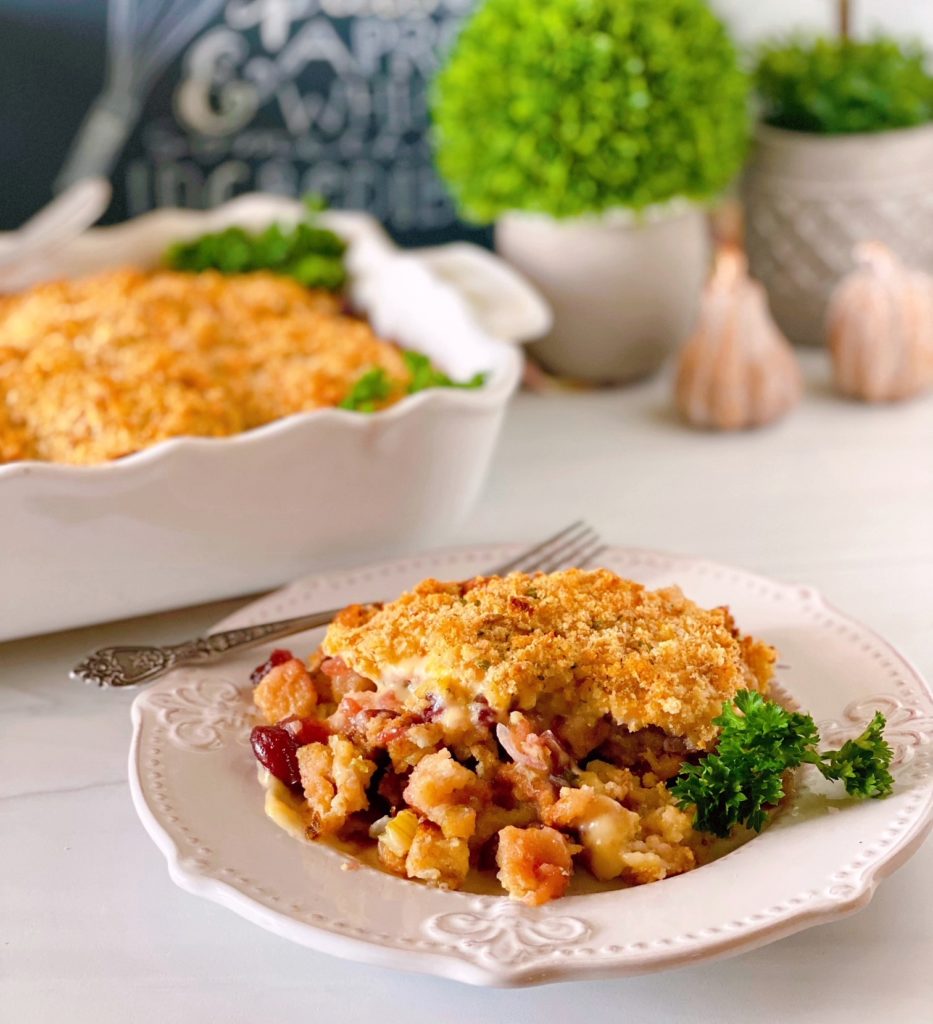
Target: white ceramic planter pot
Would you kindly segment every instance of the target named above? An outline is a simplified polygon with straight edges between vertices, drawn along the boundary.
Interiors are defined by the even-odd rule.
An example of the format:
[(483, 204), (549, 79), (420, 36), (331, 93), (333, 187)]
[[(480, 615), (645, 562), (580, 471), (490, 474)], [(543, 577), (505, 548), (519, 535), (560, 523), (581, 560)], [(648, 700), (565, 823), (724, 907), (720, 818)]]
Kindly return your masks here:
[(706, 219), (700, 208), (685, 205), (677, 210), (653, 214), (638, 219), (622, 214), (561, 220), (515, 212), (502, 216), (496, 226), (496, 249), (540, 290), (552, 308), (554, 319), (552, 330), (529, 349), (549, 369), (568, 376), (600, 383), (627, 381), (654, 372), (687, 335), (694, 321), (711, 254)]
[(852, 267), (852, 248), (857, 242), (872, 239), (883, 241), (908, 262), (933, 272), (933, 125), (881, 133), (825, 136), (759, 126), (754, 153), (743, 183), (747, 222), (746, 237), (751, 273), (766, 286), (775, 318), (787, 336), (798, 343), (824, 344), (826, 307), (833, 287)]

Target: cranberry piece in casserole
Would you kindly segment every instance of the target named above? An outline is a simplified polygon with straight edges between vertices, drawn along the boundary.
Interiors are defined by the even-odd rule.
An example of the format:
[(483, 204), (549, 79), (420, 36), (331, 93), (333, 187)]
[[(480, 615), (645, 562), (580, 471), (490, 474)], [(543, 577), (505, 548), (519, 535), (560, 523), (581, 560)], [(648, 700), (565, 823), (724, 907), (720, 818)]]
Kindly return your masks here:
[(288, 649), (274, 649), (267, 660), (254, 669), (250, 676), (250, 680), (253, 685), (257, 685), (273, 668), (293, 659), (294, 655)]

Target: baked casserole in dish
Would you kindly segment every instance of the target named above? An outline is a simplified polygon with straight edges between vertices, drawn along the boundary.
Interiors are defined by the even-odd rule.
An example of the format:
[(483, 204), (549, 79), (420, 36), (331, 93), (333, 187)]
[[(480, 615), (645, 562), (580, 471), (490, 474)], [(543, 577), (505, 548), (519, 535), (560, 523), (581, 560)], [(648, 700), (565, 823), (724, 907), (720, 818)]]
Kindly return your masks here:
[(343, 310), (341, 296), (265, 271), (227, 275), (211, 269), (198, 273), (122, 268), (75, 280), (56, 281), (0, 300), (0, 462), (32, 459), (88, 465), (120, 458), (174, 437), (226, 437), (262, 426), (287, 416), (345, 404), (361, 379), (385, 381), (385, 387), (368, 411), (386, 408), (405, 397), (413, 379), (411, 354), (378, 337), (369, 323)]
[[(526, 337), (547, 328), (547, 311), (532, 290), (493, 257), (462, 245), (403, 254), (366, 214), (331, 212), (320, 222), (342, 239), (349, 282), (341, 298), (262, 271), (185, 273), (160, 267), (170, 245), (234, 227), (257, 232), (299, 223), (306, 213), (298, 201), (254, 194), (209, 212), (162, 210), (114, 227), (93, 230), (56, 251), (30, 293), (0, 298), (0, 565), (18, 587), (0, 589), (0, 640), (268, 588), (310, 569), (332, 566), (436, 541), (467, 514), (485, 476), (508, 399), (519, 383), (521, 352), (482, 325), (508, 322), (513, 337)], [(478, 300), (467, 303), (458, 278)], [(431, 386), (438, 380), (472, 387)]]

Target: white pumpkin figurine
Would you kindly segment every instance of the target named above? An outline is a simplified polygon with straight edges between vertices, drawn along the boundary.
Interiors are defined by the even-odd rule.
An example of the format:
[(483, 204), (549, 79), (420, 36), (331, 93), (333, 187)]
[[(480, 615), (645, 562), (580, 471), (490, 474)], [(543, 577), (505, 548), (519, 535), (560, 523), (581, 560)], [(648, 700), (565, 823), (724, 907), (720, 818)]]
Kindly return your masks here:
[(771, 317), (763, 287), (748, 276), (745, 254), (735, 247), (727, 246), (719, 251), (713, 273), (705, 289), (697, 326), (680, 351), (676, 381), (676, 404), (683, 417), (693, 425), (706, 428), (732, 430), (761, 426), (780, 418), (799, 401), (802, 390), (802, 376), (796, 356)]
[(933, 277), (907, 266), (888, 248), (880, 242), (865, 242), (855, 248), (856, 268), (839, 283), (830, 300), (827, 327), (836, 385), (844, 395), (872, 402), (894, 401), (917, 394), (933, 384)]

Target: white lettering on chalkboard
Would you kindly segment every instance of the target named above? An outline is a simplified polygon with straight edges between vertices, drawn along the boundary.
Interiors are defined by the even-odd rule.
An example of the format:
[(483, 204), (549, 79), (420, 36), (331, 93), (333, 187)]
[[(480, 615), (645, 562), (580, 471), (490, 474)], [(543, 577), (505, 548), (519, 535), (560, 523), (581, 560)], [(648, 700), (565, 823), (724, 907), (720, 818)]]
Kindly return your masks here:
[[(471, 0), (226, 0), (222, 23), (205, 30), (187, 46), (174, 95), (174, 119), (147, 125), (142, 137), (145, 156), (132, 162), (127, 171), (128, 202), (134, 215), (155, 205), (210, 206), (250, 188), (286, 194), (317, 191), (335, 206), (365, 208), (398, 230), (440, 229), (454, 221), (454, 211), (430, 164), (426, 90)], [(330, 18), (354, 18), (337, 24)]]

